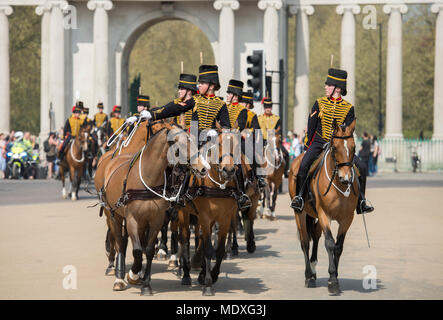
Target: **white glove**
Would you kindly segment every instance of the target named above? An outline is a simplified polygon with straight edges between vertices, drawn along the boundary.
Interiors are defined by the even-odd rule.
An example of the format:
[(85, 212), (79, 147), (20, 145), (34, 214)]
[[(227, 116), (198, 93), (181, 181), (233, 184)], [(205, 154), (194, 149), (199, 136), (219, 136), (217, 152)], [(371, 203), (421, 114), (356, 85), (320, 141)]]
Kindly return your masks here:
[(207, 136), (210, 137), (216, 137), (218, 134), (216, 130), (212, 129), (211, 129), (207, 132)]
[(137, 117), (136, 116), (132, 116), (126, 119), (126, 123), (131, 125), (135, 122), (137, 121)]
[(144, 111), (141, 111), (140, 116), (140, 118), (144, 118), (144, 119), (148, 120), (152, 118), (152, 116), (150, 112), (146, 110), (142, 110)]

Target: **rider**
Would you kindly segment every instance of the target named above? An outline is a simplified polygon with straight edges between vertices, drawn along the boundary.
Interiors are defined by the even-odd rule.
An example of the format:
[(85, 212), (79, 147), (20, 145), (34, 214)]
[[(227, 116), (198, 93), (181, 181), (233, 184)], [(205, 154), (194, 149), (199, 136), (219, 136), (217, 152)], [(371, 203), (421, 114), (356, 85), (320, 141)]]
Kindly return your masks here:
[(257, 169), (260, 165), (256, 162), (259, 156), (255, 151), (255, 143), (256, 139), (262, 139), (262, 132), (258, 120), (256, 113), (250, 110), (254, 107), (253, 100), (253, 93), (250, 91), (247, 92), (243, 92), (240, 100), (240, 104), (246, 108), (247, 112), (247, 116), (245, 125), (244, 129), (250, 130), (254, 138), (253, 139), (254, 143), (253, 144), (254, 155), (252, 163), (253, 172), (257, 178), (260, 189), (261, 188), (265, 187), (266, 183), (263, 176), (257, 174)]
[(113, 108), (113, 112), (112, 110), (113, 115), (109, 122), (108, 121), (107, 129), (107, 133), (110, 138), (124, 123), (126, 119), (120, 118), (121, 111), (121, 107), (116, 105)]
[(132, 116), (139, 116), (140, 114), (143, 110), (149, 110), (150, 108), (150, 97), (145, 95), (139, 95), (137, 98), (137, 113), (136, 113)]
[[(220, 89), (218, 70), (217, 65), (201, 65), (199, 68), (199, 93), (177, 105), (174, 101), (164, 106), (153, 109), (150, 115), (155, 120), (166, 118), (178, 115), (192, 109), (192, 121), (197, 121), (197, 127), (199, 134), (202, 130), (209, 129), (207, 136), (214, 136), (218, 133), (214, 130), (216, 127), (216, 122), (218, 122), (222, 128), (230, 129), (229, 113), (226, 105), (220, 97), (215, 96), (215, 91)], [(251, 202), (248, 196), (241, 192), (237, 200), (241, 210), (250, 206)]]
[[(335, 119), (339, 125), (345, 124), (348, 127), (355, 119), (355, 110), (353, 105), (341, 97), (347, 94), (346, 87), (347, 72), (343, 70), (329, 68), (325, 86), (326, 96), (321, 98), (317, 99), (313, 106), (308, 121), (308, 128), (304, 144), (307, 149), (302, 160), (296, 179), (296, 197), (292, 200), (291, 207), (297, 212), (302, 212), (304, 206), (303, 199), (303, 194), (307, 179), (310, 166), (322, 151), (324, 145), (330, 141), (332, 133), (332, 124)], [(357, 209), (357, 213), (369, 213), (375, 209), (367, 203), (364, 195), (366, 184), (366, 177), (364, 167), (358, 157), (354, 156), (354, 161), (360, 172), (359, 182), (360, 188), (360, 194)]]
[(94, 117), (93, 122), (94, 126), (98, 128), (102, 126), (102, 125), (105, 126), (107, 125), (108, 117), (103, 111), (104, 109), (103, 103), (101, 102), (99, 102), (97, 106), (99, 112), (94, 115)]
[[(262, 101), (263, 106), (264, 110), (264, 114), (258, 116), (258, 121), (262, 131), (264, 142), (264, 146), (267, 142), (267, 130), (275, 130), (275, 132), (281, 132), (281, 120), (279, 116), (272, 113), (272, 108), (273, 102), (270, 98), (265, 97)], [(287, 149), (281, 146), (280, 150), (282, 151), (285, 161), (285, 168), (284, 173), (285, 177), (288, 177), (289, 161), (289, 155)]]
[[(173, 101), (177, 104), (189, 99), (193, 96), (198, 93), (197, 84), (197, 76), (189, 74), (180, 74), (179, 82), (178, 87), (178, 91), (179, 97)], [(182, 123), (181, 119), (182, 117), (187, 131), (190, 127), (192, 118), (192, 109), (191, 109), (182, 114), (176, 117), (176, 122), (181, 125)]]
[(80, 129), (83, 124), (83, 120), (80, 118), (81, 108), (79, 104), (78, 104), (72, 108), (72, 113), (71, 117), (67, 119), (65, 123), (63, 135), (65, 138), (63, 142), (62, 146), (59, 151), (58, 156), (59, 162), (62, 162), (65, 153), (65, 149), (68, 144), (71, 140), (73, 138), (75, 138), (80, 131)]
[(91, 129), (93, 126), (93, 121), (88, 117), (89, 113), (89, 108), (87, 107), (83, 107), (82, 114), (80, 116), (81, 119), (83, 119), (83, 123), (86, 125), (90, 125)]

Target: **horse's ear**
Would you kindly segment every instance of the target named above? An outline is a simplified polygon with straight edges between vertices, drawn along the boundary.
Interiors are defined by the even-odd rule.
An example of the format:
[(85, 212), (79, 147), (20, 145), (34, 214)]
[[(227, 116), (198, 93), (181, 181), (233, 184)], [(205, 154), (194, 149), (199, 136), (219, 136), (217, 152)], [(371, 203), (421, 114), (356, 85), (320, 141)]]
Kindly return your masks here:
[(348, 126), (348, 129), (351, 136), (353, 133), (354, 133), (356, 124), (356, 120), (352, 120), (354, 121)]

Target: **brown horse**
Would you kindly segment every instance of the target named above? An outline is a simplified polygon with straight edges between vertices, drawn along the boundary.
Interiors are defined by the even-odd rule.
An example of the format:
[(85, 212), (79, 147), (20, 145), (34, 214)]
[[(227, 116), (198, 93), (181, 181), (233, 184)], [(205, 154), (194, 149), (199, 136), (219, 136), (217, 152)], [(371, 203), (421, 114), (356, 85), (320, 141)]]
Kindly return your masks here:
[[(152, 258), (153, 260), (155, 242), (159, 231), (163, 225), (165, 212), (169, 205), (169, 199), (166, 193), (165, 170), (168, 165), (168, 151), (172, 145), (186, 151), (186, 155), (188, 162), (187, 168), (191, 169), (197, 175), (205, 175), (205, 168), (199, 161), (191, 166), (189, 162), (190, 155), (198, 153), (196, 147), (188, 140), (188, 136), (183, 130), (165, 123), (165, 127), (152, 136), (147, 143), (133, 158), (127, 159), (120, 157), (112, 159), (106, 168), (103, 198), (111, 214), (111, 233), (115, 240), (116, 246), (118, 252), (115, 275), (114, 290), (118, 291), (126, 289), (126, 285), (123, 280), (125, 275), (125, 247), (123, 235), (125, 227), (132, 241), (134, 262), (128, 274), (128, 283), (135, 285), (142, 284), (141, 295), (152, 295), (152, 290), (150, 285)], [(143, 279), (139, 279), (142, 267), (142, 251), (146, 247), (147, 266)]]
[[(122, 134), (120, 138), (111, 147), (111, 149), (106, 152), (100, 157), (95, 174), (94, 181), (97, 194), (98, 193), (100, 201), (102, 201), (101, 192), (102, 194), (105, 181), (105, 174), (107, 166), (111, 160), (118, 157), (124, 159), (131, 159), (136, 152), (142, 148), (150, 137), (164, 127), (163, 121), (152, 122), (142, 121), (133, 129), (135, 130), (129, 143), (123, 147), (126, 139), (126, 134)], [(105, 242), (106, 252), (109, 263), (105, 273), (107, 275), (115, 275), (115, 265), (114, 267), (116, 253), (115, 244), (115, 240), (111, 232), (111, 223), (112, 225), (111, 213), (105, 206), (101, 206), (99, 215), (102, 216), (104, 211), (108, 228)], [(97, 135), (103, 145), (107, 144), (105, 132)], [(127, 236), (127, 231), (123, 233)], [(126, 239), (123, 243), (127, 243)]]
[[(235, 197), (236, 187), (234, 178), (237, 167), (234, 161), (234, 150), (239, 150), (238, 140), (235, 134), (224, 132), (218, 136), (218, 144), (208, 144), (204, 146), (200, 156), (211, 165), (207, 176), (203, 178), (191, 177), (189, 192), (193, 198), (190, 206), (179, 211), (179, 220), (180, 262), (184, 272), (181, 284), (191, 285), (189, 253), (189, 213), (197, 213), (198, 221), (202, 235), (200, 240), (204, 257), (202, 261), (202, 268), (198, 278), (199, 283), (204, 286), (202, 295), (215, 295), (212, 286), (217, 280), (220, 270), (221, 263), (225, 255), (225, 247), (227, 235), (238, 209), (237, 201)], [(216, 250), (216, 261), (214, 266), (211, 270), (211, 259), (214, 253), (214, 248), (211, 241), (212, 227), (218, 222), (218, 236)], [(211, 160), (207, 161), (209, 153)]]
[(66, 155), (60, 165), (59, 170), (63, 188), (62, 193), (64, 200), (68, 197), (65, 187), (65, 171), (69, 169), (70, 179), (71, 185), (69, 194), (70, 194), (72, 200), (78, 200), (78, 192), (80, 187), (81, 179), (83, 175), (85, 167), (85, 154), (88, 150), (88, 141), (90, 136), (88, 128), (84, 127), (81, 127), (80, 131), (75, 139), (71, 140), (67, 146), (65, 151)]
[[(355, 143), (353, 137), (355, 126), (355, 119), (348, 127), (338, 126), (333, 122), (333, 132), (331, 140), (326, 150), (322, 152), (318, 159), (313, 165), (311, 172), (315, 169), (311, 180), (308, 185), (308, 194), (304, 196), (305, 202), (303, 213), (295, 213), (295, 217), (305, 261), (305, 287), (315, 287), (318, 242), (322, 232), (325, 237), (325, 245), (329, 259), (329, 270), (328, 291), (333, 294), (340, 294), (340, 289), (337, 277), (339, 260), (342, 253), (345, 236), (353, 220), (358, 198), (358, 181), (356, 172), (352, 164), (355, 151)], [(302, 153), (291, 166), (289, 177), (289, 191), (291, 198), (295, 197), (296, 176), (303, 156)], [(337, 236), (337, 241), (334, 241), (330, 225), (331, 220), (337, 221), (339, 225)], [(309, 260), (309, 245), (311, 238), (313, 242), (313, 248), (311, 257)]]
[(264, 189), (263, 199), (259, 210), (259, 214), (262, 215), (271, 220), (275, 220), (275, 209), (278, 192), (283, 180), (283, 176), (286, 163), (281, 150), (282, 146), (280, 133), (276, 132), (275, 136), (270, 136), (267, 144), (264, 149), (264, 164), (261, 166), (266, 173), (266, 179), (267, 185)]

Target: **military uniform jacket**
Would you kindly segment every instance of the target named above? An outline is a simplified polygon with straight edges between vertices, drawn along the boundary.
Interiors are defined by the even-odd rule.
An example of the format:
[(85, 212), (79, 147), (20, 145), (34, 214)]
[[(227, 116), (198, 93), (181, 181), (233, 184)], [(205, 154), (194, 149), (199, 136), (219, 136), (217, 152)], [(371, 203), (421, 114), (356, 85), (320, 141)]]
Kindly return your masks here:
[(111, 136), (117, 130), (122, 126), (125, 121), (125, 119), (124, 118), (120, 118), (112, 117), (108, 123), (108, 135)]
[(325, 97), (317, 99), (312, 108), (308, 121), (308, 128), (304, 143), (307, 148), (314, 140), (320, 143), (326, 143), (330, 141), (332, 134), (332, 124), (334, 119), (336, 120), (338, 125), (346, 124), (348, 126), (354, 121), (355, 117), (354, 106), (347, 101), (341, 98), (337, 99)]
[(67, 119), (64, 128), (64, 136), (65, 138), (68, 134), (68, 132), (71, 136), (76, 137), (79, 132), (81, 127), (83, 124), (83, 119), (79, 118), (76, 118), (72, 115), (71, 117)]
[(101, 127), (104, 123), (108, 121), (108, 116), (104, 113), (96, 113), (94, 116), (93, 123), (95, 127)]
[(197, 94), (192, 99), (188, 100), (184, 106), (177, 104), (173, 101), (162, 107), (151, 109), (153, 120), (157, 120), (176, 116), (189, 110), (192, 110), (192, 121), (198, 121), (198, 130), (211, 129), (216, 128), (216, 121), (218, 121), (223, 128), (230, 128), (229, 114), (225, 103), (219, 97), (213, 96), (208, 96)]
[(235, 124), (237, 122), (239, 130), (242, 131), (246, 126), (248, 111), (246, 108), (241, 105), (240, 106), (238, 103), (235, 103), (227, 105), (231, 129)]
[[(181, 121), (180, 117), (184, 116), (185, 128), (185, 129), (189, 129), (190, 127), (191, 122), (192, 118), (192, 109), (190, 109), (184, 113), (182, 113), (175, 118), (175, 122), (180, 125), (182, 124)], [(178, 104), (182, 102), (182, 99), (178, 98), (174, 100), (174, 104)]]
[(268, 116), (264, 114), (263, 114), (259, 116), (258, 117), (259, 126), (261, 127), (264, 141), (265, 140), (267, 140), (267, 130), (277, 130), (281, 129), (281, 120), (279, 116), (274, 114)]

